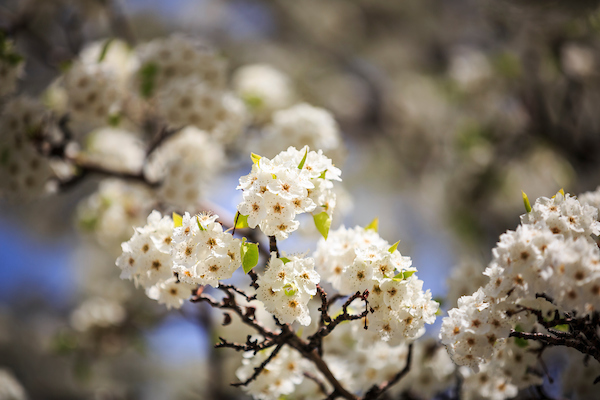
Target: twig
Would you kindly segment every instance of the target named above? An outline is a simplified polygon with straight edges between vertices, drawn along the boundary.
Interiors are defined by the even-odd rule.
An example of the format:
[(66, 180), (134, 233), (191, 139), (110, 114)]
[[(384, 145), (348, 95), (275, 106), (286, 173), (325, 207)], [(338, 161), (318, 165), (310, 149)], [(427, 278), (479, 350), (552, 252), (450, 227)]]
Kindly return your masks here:
[(243, 382), (232, 383), (231, 385), (235, 387), (243, 386), (247, 386), (251, 382), (256, 379), (265, 368), (270, 361), (276, 356), (283, 346), (283, 344), (278, 344), (277, 346), (269, 356), (269, 357), (262, 362), (259, 366), (254, 369), (254, 372), (250, 378)]
[(342, 307), (343, 312), (329, 323), (320, 327), (315, 333), (308, 338), (310, 348), (316, 348), (320, 347), (322, 339), (333, 331), (336, 326), (345, 321), (350, 321), (365, 318), (368, 314), (368, 310), (363, 311), (361, 314), (354, 315), (348, 314), (348, 307), (353, 301), (359, 298), (367, 302), (368, 291), (362, 292), (364, 293), (357, 292), (353, 295), (349, 297)]
[(280, 254), (277, 245), (276, 237), (274, 236), (269, 236), (269, 249), (270, 253), (271, 253), (275, 252), (278, 259), (279, 257), (280, 259)]
[(408, 344), (408, 351), (406, 363), (405, 367), (395, 375), (390, 380), (379, 385), (373, 385), (367, 392), (363, 398), (363, 400), (373, 400), (378, 398), (398, 382), (409, 372), (411, 365), (413, 349), (413, 343)]
[(324, 383), (318, 378), (313, 374), (309, 372), (304, 372), (303, 374), (306, 378), (311, 380), (316, 383), (320, 390), (323, 394), (327, 394), (327, 389)]

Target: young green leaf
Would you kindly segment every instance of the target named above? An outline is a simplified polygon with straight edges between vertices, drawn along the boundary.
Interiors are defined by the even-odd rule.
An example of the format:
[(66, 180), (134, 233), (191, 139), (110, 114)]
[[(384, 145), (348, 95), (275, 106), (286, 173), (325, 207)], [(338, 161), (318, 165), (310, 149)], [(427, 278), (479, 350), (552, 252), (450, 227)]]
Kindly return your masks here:
[(305, 153), (305, 154), (300, 163), (297, 168), (301, 170), (304, 166), (307, 158), (308, 152), (308, 146)]
[(235, 228), (237, 229), (241, 229), (249, 227), (248, 222), (247, 223), (248, 216), (241, 215), (238, 211), (235, 218)]
[(404, 279), (406, 279), (413, 275), (416, 271), (412, 270), (410, 270), (402, 272), (403, 278)]
[(174, 227), (181, 227), (182, 225), (182, 216), (174, 212), (173, 211), (173, 215)]
[(253, 268), (257, 265), (259, 257), (258, 243), (252, 243), (246, 242), (241, 245), (240, 251), (241, 251), (242, 266), (245, 273), (248, 273)]
[(319, 178), (324, 179), (325, 179), (327, 170), (324, 170), (319, 177)]
[(140, 89), (141, 95), (145, 98), (150, 98), (154, 92), (155, 80), (156, 76), (158, 73), (158, 66), (154, 63), (146, 63), (140, 70)]
[(257, 164), (262, 157), (261, 156), (254, 153), (251, 153), (251, 158), (254, 164)]
[(109, 48), (113, 41), (112, 37), (111, 39), (110, 37), (103, 45), (99, 56), (98, 59), (98, 63), (102, 62), (105, 58)]
[(115, 113), (108, 116), (108, 123), (111, 127), (115, 127), (119, 125), (121, 121), (121, 114), (117, 113)]
[(327, 239), (332, 220), (330, 215), (326, 212), (322, 212), (320, 213), (313, 216), (313, 217), (315, 225), (318, 230), (322, 235), (325, 239)]
[(389, 252), (392, 253), (394, 253), (397, 249), (398, 245), (400, 242), (400, 240), (398, 241), (393, 245), (389, 248)]
[(199, 220), (198, 216), (196, 216), (197, 222), (198, 227), (200, 231), (206, 231), (206, 228), (203, 227)]
[(392, 278), (393, 281), (402, 281), (404, 278), (403, 273), (401, 272), (399, 273)]
[(569, 332), (569, 328), (570, 329), (568, 324), (560, 324), (562, 325), (557, 325), (553, 327), (555, 329), (559, 331), (565, 332)]
[(376, 232), (378, 232), (378, 225), (379, 221), (378, 218), (375, 218), (370, 224), (365, 227), (365, 230), (373, 230)]
[[(528, 343), (527, 339), (515, 337), (515, 344), (519, 347), (523, 348), (528, 347), (529, 343)], [(517, 324), (515, 327), (515, 331), (518, 332), (523, 332), (523, 328), (519, 325)]]
[(291, 260), (285, 257), (280, 257), (280, 260), (285, 264), (291, 261)]
[(285, 295), (289, 297), (293, 296), (295, 295), (297, 291), (294, 285), (289, 283), (283, 286)]
[(527, 213), (531, 212), (532, 209), (531, 206), (530, 202), (527, 195), (526, 195), (524, 191), (522, 191), (522, 195), (525, 208)]

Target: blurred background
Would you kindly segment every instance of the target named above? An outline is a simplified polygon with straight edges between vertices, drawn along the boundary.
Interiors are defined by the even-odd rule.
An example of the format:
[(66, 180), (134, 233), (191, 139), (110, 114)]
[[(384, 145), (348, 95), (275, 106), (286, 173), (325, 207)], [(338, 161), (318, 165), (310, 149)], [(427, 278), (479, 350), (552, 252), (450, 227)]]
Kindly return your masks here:
[[(597, 1), (422, 0), (418, 1), (358, 0), (119, 0), (0, 0), (0, 28), (10, 36), (27, 63), (17, 91), (34, 96), (47, 96), (49, 87), (88, 43), (114, 37), (132, 46), (179, 32), (212, 46), (227, 62), (227, 81), (245, 64), (269, 64), (288, 76), (295, 100), (330, 110), (338, 124), (342, 145), (334, 159), (342, 171), (344, 192), (338, 200), (339, 213), (332, 226), (364, 226), (378, 216), (381, 236), (392, 243), (400, 239), (399, 251), (412, 258), (421, 278), (447, 310), (459, 296), (478, 287), (476, 273), (483, 270), (500, 233), (516, 227), (524, 210), (521, 189), (533, 200), (563, 190), (576, 195), (600, 186), (600, 14)], [(0, 200), (0, 366), (20, 383), (30, 399), (202, 399), (215, 382), (210, 372), (214, 359), (209, 334), (213, 318), (193, 304), (169, 311), (120, 278), (114, 262), (121, 250), (85, 228), (85, 209), (101, 189), (113, 193), (128, 190), (94, 176), (67, 190), (30, 202)], [(260, 142), (260, 117), (227, 152), (229, 163), (205, 192), (205, 199), (231, 218), (241, 197), (235, 190), (238, 178), (250, 171), (250, 151), (268, 156)], [(289, 252), (314, 252), (317, 237), (309, 230), (280, 244)], [(125, 226), (121, 240), (128, 240), (132, 226), (144, 225), (147, 210), (116, 221)], [(466, 287), (446, 286), (455, 266), (474, 270), (476, 275), (459, 275)], [(219, 396), (242, 396), (223, 387)], [(437, 336), (435, 326), (427, 334)]]

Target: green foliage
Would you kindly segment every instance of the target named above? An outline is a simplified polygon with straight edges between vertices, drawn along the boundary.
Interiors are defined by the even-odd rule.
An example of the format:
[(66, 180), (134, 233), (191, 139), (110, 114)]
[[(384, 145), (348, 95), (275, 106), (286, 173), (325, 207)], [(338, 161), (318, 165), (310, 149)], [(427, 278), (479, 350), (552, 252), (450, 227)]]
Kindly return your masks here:
[(156, 76), (158, 72), (158, 66), (154, 63), (146, 63), (140, 70), (140, 89), (141, 95), (145, 98), (150, 98), (154, 92)]
[(374, 218), (372, 222), (365, 227), (365, 230), (372, 230), (376, 232), (378, 232), (378, 228), (379, 222), (378, 218)]
[(308, 148), (307, 148), (304, 156), (298, 166), (298, 170), (299, 168), (300, 170), (304, 167), (307, 157), (308, 152)]
[(182, 225), (182, 216), (174, 212), (173, 211), (172, 219), (173, 217), (174, 226), (175, 228), (183, 226)]
[(235, 220), (235, 228), (237, 229), (241, 229), (249, 227), (248, 222), (247, 223), (248, 216), (241, 215), (238, 211), (236, 214)]
[(105, 58), (109, 48), (112, 43), (114, 39), (112, 38), (108, 38), (110, 39), (106, 40), (102, 47), (101, 51), (98, 58), (98, 62), (102, 62)]
[(243, 242), (240, 249), (241, 253), (242, 265), (244, 272), (247, 273), (258, 264), (259, 256), (258, 244), (256, 243)]
[(326, 212), (325, 211), (318, 214), (314, 215), (313, 216), (314, 222), (316, 227), (325, 239), (327, 239), (332, 220), (330, 215)]
[(529, 201), (528, 197), (524, 191), (522, 191), (522, 195), (525, 208), (527, 213), (531, 212), (532, 208), (531, 207), (530, 201)]

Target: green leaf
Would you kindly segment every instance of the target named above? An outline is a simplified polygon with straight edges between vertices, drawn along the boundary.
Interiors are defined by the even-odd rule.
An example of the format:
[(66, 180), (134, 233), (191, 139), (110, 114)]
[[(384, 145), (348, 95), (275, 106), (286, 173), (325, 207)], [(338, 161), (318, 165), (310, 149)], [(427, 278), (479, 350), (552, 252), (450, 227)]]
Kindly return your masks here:
[(113, 38), (109, 38), (103, 45), (101, 51), (99, 55), (98, 60), (99, 63), (103, 61), (105, 58), (109, 48), (113, 41)]
[(151, 97), (154, 91), (155, 81), (156, 76), (158, 72), (158, 66), (154, 63), (146, 63), (140, 70), (140, 91), (143, 97), (147, 98)]
[(280, 257), (280, 260), (285, 264), (291, 261), (291, 260), (285, 257)]
[(197, 221), (197, 225), (198, 225), (200, 231), (206, 231), (206, 228), (203, 227), (199, 220), (198, 216), (196, 216)]
[(325, 179), (327, 170), (324, 170), (319, 177), (319, 178), (324, 179)]
[(263, 105), (264, 102), (262, 97), (261, 97), (254, 95), (247, 95), (243, 97), (243, 99), (246, 104), (250, 109), (255, 110), (260, 109)]
[(181, 227), (182, 225), (182, 216), (174, 212), (173, 213), (173, 217), (174, 225), (175, 229), (177, 227)]
[(567, 324), (560, 324), (562, 325), (557, 325), (553, 327), (555, 329), (559, 331), (565, 332), (569, 332), (569, 325)]
[(410, 270), (402, 272), (403, 279), (406, 279), (413, 275), (416, 271), (412, 270)]
[(60, 72), (64, 73), (68, 72), (71, 67), (73, 63), (73, 61), (71, 60), (67, 60), (59, 63), (59, 68)]
[(252, 243), (246, 242), (241, 244), (241, 256), (243, 269), (245, 273), (247, 273), (258, 264), (259, 257), (258, 243)]
[(24, 59), (20, 54), (14, 53), (9, 53), (4, 56), (4, 60), (11, 66), (15, 66), (22, 62)]
[(524, 191), (522, 191), (522, 195), (525, 208), (527, 213), (531, 212), (532, 209), (531, 206), (530, 202), (527, 195), (526, 195)]
[(389, 248), (389, 252), (392, 253), (394, 253), (397, 249), (398, 245), (400, 242), (400, 240), (398, 241), (393, 245)]
[(564, 198), (565, 194), (564, 189), (562, 188), (553, 196), (552, 197), (553, 200), (555, 198), (557, 194), (561, 194)]
[(305, 153), (305, 154), (300, 163), (297, 168), (301, 170), (304, 166), (307, 158), (308, 150), (308, 146)]
[(289, 284), (284, 285), (284, 292), (286, 296), (290, 297), (295, 295), (297, 291), (295, 286), (293, 284), (287, 283)]
[(528, 347), (529, 344), (527, 339), (515, 337), (514, 339), (515, 343), (518, 347), (524, 348)]
[(313, 216), (313, 217), (315, 225), (318, 230), (322, 235), (325, 239), (327, 239), (332, 220), (330, 215), (326, 212), (322, 212), (320, 213)]
[(403, 273), (401, 272), (399, 273), (392, 278), (393, 281), (402, 281), (404, 278)]
[(108, 122), (109, 126), (114, 127), (118, 126), (119, 125), (121, 120), (121, 115), (118, 113), (113, 114), (109, 115), (108, 120)]
[(379, 222), (378, 218), (375, 218), (370, 224), (365, 227), (365, 230), (373, 230), (376, 232), (378, 232), (378, 226)]
[[(523, 348), (528, 347), (529, 344), (528, 343), (527, 339), (515, 337), (514, 339), (517, 346)], [(517, 324), (515, 327), (515, 331), (518, 332), (523, 332), (523, 328), (521, 326)]]
[(241, 229), (249, 227), (248, 222), (247, 223), (248, 216), (241, 215), (238, 211), (235, 218), (235, 228), (237, 229)]
[(90, 231), (94, 231), (98, 224), (99, 219), (96, 217), (92, 216), (88, 216), (80, 219), (79, 222), (80, 227), (84, 230), (90, 232)]
[(262, 157), (263, 156), (258, 155), (254, 153), (251, 153), (251, 158), (254, 164), (257, 164)]

